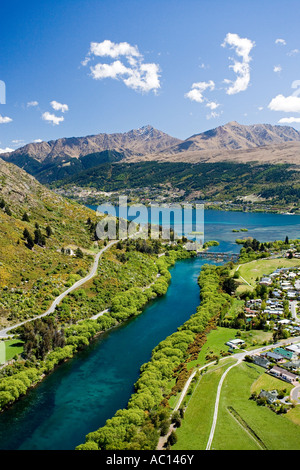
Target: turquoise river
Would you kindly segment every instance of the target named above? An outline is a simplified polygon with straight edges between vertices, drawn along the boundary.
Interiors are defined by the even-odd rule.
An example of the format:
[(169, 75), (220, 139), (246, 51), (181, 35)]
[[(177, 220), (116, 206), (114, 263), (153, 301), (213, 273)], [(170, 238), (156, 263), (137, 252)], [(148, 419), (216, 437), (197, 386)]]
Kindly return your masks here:
[[(0, 415), (0, 449), (15, 450), (71, 450), (85, 441), (85, 435), (104, 425), (106, 420), (114, 415), (118, 409), (126, 407), (139, 373), (140, 366), (150, 359), (152, 349), (162, 340), (172, 333), (194, 313), (199, 302), (199, 290), (197, 280), (202, 264), (209, 262), (201, 257), (190, 260), (180, 261), (171, 269), (172, 278), (170, 286), (166, 295), (149, 303), (141, 315), (110, 331), (97, 338), (92, 344), (69, 361), (60, 366), (27, 394), (10, 408)], [(238, 252), (239, 248), (235, 243), (235, 239), (244, 236), (251, 236), (261, 241), (289, 238), (300, 238), (300, 216), (270, 214), (214, 211), (206, 210), (205, 215), (205, 240), (218, 240), (221, 244), (212, 251), (229, 252)], [(248, 228), (248, 233), (233, 233), (231, 229)]]

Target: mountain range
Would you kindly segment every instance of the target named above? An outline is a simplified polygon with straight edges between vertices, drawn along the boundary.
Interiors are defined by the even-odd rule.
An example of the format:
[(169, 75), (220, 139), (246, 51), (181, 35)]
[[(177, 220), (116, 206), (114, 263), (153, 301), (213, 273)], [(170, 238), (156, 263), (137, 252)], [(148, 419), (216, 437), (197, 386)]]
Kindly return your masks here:
[(289, 126), (275, 126), (267, 124), (242, 125), (233, 121), (221, 126), (192, 136), (184, 140), (173, 137), (148, 125), (125, 133), (100, 134), (83, 137), (62, 138), (48, 142), (30, 143), (10, 153), (1, 154), (1, 159), (15, 164), (35, 176), (41, 183), (49, 183), (97, 166), (107, 162), (114, 163), (120, 162), (131, 163), (146, 161), (169, 162), (206, 163), (221, 162), (240, 162), (279, 163), (300, 164), (300, 132)]

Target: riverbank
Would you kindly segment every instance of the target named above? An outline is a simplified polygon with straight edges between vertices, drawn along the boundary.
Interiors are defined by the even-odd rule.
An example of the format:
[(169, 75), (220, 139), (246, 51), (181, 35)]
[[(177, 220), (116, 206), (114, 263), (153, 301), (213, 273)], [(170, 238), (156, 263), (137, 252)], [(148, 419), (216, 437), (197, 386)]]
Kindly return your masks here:
[(134, 450), (156, 449), (158, 442), (159, 430), (169, 418), (168, 399), (182, 390), (189, 374), (187, 370), (187, 363), (195, 358), (205, 341), (205, 336), (214, 326), (216, 318), (230, 302), (230, 296), (220, 291), (222, 277), (227, 274), (226, 268), (206, 265), (202, 269), (199, 280), (201, 303), (194, 314), (170, 336), (163, 341), (153, 350), (151, 360), (142, 367), (140, 376), (135, 385), (135, 392), (131, 397), (126, 408), (118, 411), (113, 418), (107, 421), (105, 426), (91, 433), (86, 436), (86, 443), (76, 447), (80, 450), (111, 450), (115, 449)]
[(87, 319), (80, 322), (64, 330), (65, 340), (65, 346), (49, 352), (43, 361), (37, 361), (36, 366), (33, 364), (30, 368), (25, 364), (29, 361), (20, 360), (8, 367), (10, 376), (6, 376), (6, 369), (1, 370), (2, 376), (0, 386), (0, 410), (2, 411), (8, 408), (18, 399), (26, 394), (29, 389), (37, 385), (42, 379), (56, 368), (56, 366), (74, 357), (77, 352), (88, 346), (95, 337), (121, 324), (127, 320), (141, 313), (149, 301), (157, 296), (164, 295), (167, 291), (170, 280), (170, 275), (168, 268), (174, 264), (177, 259), (190, 258), (194, 254), (181, 250), (177, 251), (169, 251), (167, 256), (159, 257), (156, 262), (160, 276), (147, 288), (132, 288), (115, 296), (112, 300), (112, 305), (109, 311), (105, 313), (95, 320)]

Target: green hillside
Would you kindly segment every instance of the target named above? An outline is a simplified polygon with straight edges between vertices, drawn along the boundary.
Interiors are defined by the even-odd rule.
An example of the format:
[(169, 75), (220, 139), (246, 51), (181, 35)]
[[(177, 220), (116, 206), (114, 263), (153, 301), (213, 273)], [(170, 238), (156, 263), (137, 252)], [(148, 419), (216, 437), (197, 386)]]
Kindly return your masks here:
[[(125, 163), (121, 162), (116, 164), (106, 163), (92, 167), (55, 182), (52, 188), (63, 188), (66, 192), (73, 187), (86, 188), (94, 188), (99, 191), (109, 191), (118, 192), (131, 190), (133, 194), (140, 188), (150, 188), (150, 192), (155, 189), (157, 195), (163, 195), (167, 189), (171, 191), (183, 191), (182, 199), (193, 198), (214, 201), (238, 200), (244, 196), (255, 195), (270, 201), (282, 203), (298, 203), (300, 198), (300, 174), (294, 166), (285, 164), (278, 164), (274, 165), (264, 164), (222, 162), (216, 163), (200, 163), (196, 164), (167, 162), (162, 163), (154, 162)], [(71, 196), (76, 198), (76, 192)]]
[[(87, 273), (91, 265), (93, 259), (89, 253), (94, 247), (94, 234), (87, 222), (89, 218), (96, 223), (96, 217), (94, 212), (76, 203), (61, 197), (39, 184), (34, 178), (12, 164), (5, 163), (0, 159), (0, 235), (1, 239), (0, 252), (0, 325), (5, 326), (38, 314), (46, 310), (54, 296), (59, 294), (68, 285)], [(63, 252), (68, 246), (79, 247), (86, 253), (83, 257), (70, 256)]]

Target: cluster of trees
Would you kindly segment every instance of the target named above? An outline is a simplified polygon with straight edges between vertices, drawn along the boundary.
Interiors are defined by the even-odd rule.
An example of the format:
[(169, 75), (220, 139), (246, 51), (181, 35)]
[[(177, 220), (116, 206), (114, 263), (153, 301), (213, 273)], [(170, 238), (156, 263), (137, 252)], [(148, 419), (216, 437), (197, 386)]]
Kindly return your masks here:
[(46, 231), (46, 235), (43, 234), (40, 228), (38, 223), (35, 223), (35, 228), (33, 236), (26, 227), (23, 232), (23, 238), (25, 239), (27, 247), (31, 250), (33, 248), (35, 244), (44, 247), (46, 244), (46, 236), (49, 237), (52, 235), (52, 230), (50, 226), (48, 224), (45, 230)]
[[(107, 420), (105, 426), (87, 435), (85, 443), (76, 448), (80, 450), (98, 449), (103, 450), (140, 450), (155, 449), (160, 435), (166, 432), (168, 420), (167, 416), (170, 412), (167, 399), (172, 390), (174, 376), (177, 383), (177, 390), (181, 390), (188, 375), (186, 364), (190, 354), (195, 352), (191, 347), (198, 335), (204, 332), (212, 318), (217, 316), (229, 306), (230, 296), (222, 291), (222, 279), (225, 273), (224, 268), (210, 265), (206, 265), (202, 269), (198, 282), (201, 288), (201, 303), (194, 315), (174, 333), (159, 344), (152, 352), (151, 360), (142, 366), (140, 376), (135, 385), (135, 393), (131, 396), (127, 409), (119, 410), (112, 419)], [(164, 262), (175, 255), (165, 257)], [(172, 436), (172, 442), (176, 442), (176, 438)]]
[[(41, 375), (41, 371), (34, 367), (25, 367), (20, 371), (16, 371), (12, 375), (8, 375), (1, 378), (0, 383), (0, 410), (4, 409), (15, 401), (19, 399), (20, 396), (24, 395), (29, 387), (40, 379)], [(9, 369), (6, 373), (10, 373)]]
[(282, 250), (289, 248), (291, 243), (297, 248), (299, 245), (299, 240), (289, 240), (289, 236), (286, 236), (284, 241), (282, 240), (276, 240), (273, 242), (260, 242), (254, 238), (254, 239), (249, 238), (245, 240), (243, 239), (238, 239), (235, 241), (239, 244), (243, 245), (240, 251), (239, 261), (244, 263), (255, 259), (264, 258), (270, 256), (270, 253)]
[[(127, 253), (114, 247), (109, 251), (109, 255), (103, 257), (101, 263), (100, 271), (101, 275), (95, 277), (90, 285), (82, 289), (77, 289), (67, 296), (56, 309), (55, 313), (58, 320), (62, 322), (76, 322), (81, 319), (87, 319), (105, 309), (110, 307), (113, 297), (121, 292), (125, 292), (134, 287), (144, 288), (152, 283), (156, 278), (158, 271), (157, 258), (146, 254), (133, 251)], [(160, 285), (150, 287), (158, 289)]]
[(128, 239), (125, 241), (119, 241), (117, 244), (117, 249), (121, 250), (125, 249), (126, 252), (133, 251), (137, 251), (143, 253), (150, 254), (157, 254), (161, 252), (161, 249), (162, 245), (160, 240), (153, 240), (135, 239), (137, 240), (132, 239)]
[(65, 343), (64, 333), (55, 322), (53, 318), (49, 317), (45, 317), (44, 319), (38, 319), (34, 321), (25, 323), (20, 329), (21, 330), (19, 336), (22, 341), (24, 341), (24, 354), (26, 359), (44, 359), (47, 353), (55, 349), (64, 347)]
[(2, 197), (0, 200), (0, 209), (4, 210), (7, 215), (10, 216), (12, 215), (12, 213), (8, 205)]

